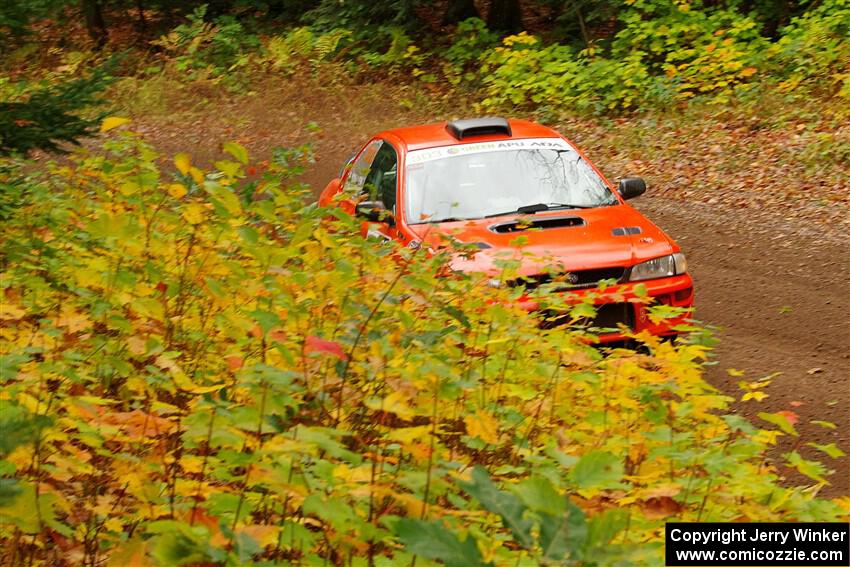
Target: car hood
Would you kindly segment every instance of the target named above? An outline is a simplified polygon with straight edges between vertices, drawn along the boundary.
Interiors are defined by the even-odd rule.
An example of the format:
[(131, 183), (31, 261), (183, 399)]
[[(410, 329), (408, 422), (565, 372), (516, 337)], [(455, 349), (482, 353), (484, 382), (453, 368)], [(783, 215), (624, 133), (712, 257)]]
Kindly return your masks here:
[[(477, 246), (478, 251), (470, 255), (457, 255), (450, 266), (457, 271), (482, 272), (495, 275), (502, 271), (496, 263), (500, 260), (520, 260), (519, 275), (529, 275), (543, 272), (547, 266), (560, 265), (565, 272), (610, 267), (628, 267), (643, 261), (678, 251), (677, 246), (667, 235), (632, 207), (624, 204), (601, 208), (551, 211), (528, 215), (505, 216), (486, 219), (418, 225), (411, 227), (424, 245), (437, 249), (446, 245), (446, 237), (450, 236), (461, 242)], [(520, 223), (531, 223), (536, 229), (526, 231)], [(516, 246), (517, 237), (523, 237), (524, 243), (521, 248)]]

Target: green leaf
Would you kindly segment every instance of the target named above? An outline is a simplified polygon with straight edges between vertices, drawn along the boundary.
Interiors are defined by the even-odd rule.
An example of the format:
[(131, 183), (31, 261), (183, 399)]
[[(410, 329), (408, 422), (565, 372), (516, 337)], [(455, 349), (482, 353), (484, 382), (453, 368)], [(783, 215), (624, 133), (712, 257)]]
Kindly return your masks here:
[(223, 143), (222, 147), (224, 151), (228, 153), (238, 161), (244, 165), (248, 163), (248, 153), (245, 147), (236, 142), (230, 141)]
[(809, 477), (819, 483), (826, 484), (830, 484), (825, 477), (827, 470), (822, 464), (816, 461), (805, 460), (798, 452), (794, 451), (784, 455), (787, 460), (789, 465), (805, 476)]
[(430, 559), (441, 561), (448, 567), (481, 567), (485, 565), (475, 542), (471, 536), (462, 541), (454, 534), (438, 523), (406, 518), (402, 518), (395, 524), (395, 532), (409, 552)]
[(516, 495), (506, 492), (500, 491), (492, 481), (484, 468), (476, 465), (472, 473), (472, 482), (459, 482), (460, 486), (468, 493), (479, 501), (487, 510), (500, 516), (505, 526), (511, 530), (517, 542), (524, 547), (528, 549), (532, 548), (534, 543), (531, 533), (533, 522), (529, 519), (522, 518), (526, 508)]
[(230, 190), (224, 187), (214, 184), (206, 184), (205, 187), (208, 193), (231, 215), (236, 215), (241, 214), (242, 210), (241, 204), (238, 197)]
[(0, 458), (7, 456), (18, 446), (31, 443), (35, 440), (39, 429), (49, 425), (52, 421), (45, 417), (32, 414), (18, 404), (4, 400), (0, 400), (0, 439)]
[(593, 516), (588, 523), (587, 549), (589, 551), (594, 548), (603, 548), (607, 547), (617, 534), (625, 528), (628, 522), (629, 512), (624, 509), (616, 509), (612, 508), (605, 511), (604, 513)]
[(470, 322), (466, 315), (459, 309), (455, 307), (450, 305), (443, 306), (443, 308), (446, 313), (455, 319), (460, 323), (467, 329), (471, 328)]
[(786, 416), (779, 413), (771, 413), (759, 412), (756, 416), (766, 421), (779, 427), (784, 432), (794, 436), (798, 436), (798, 433)]
[(808, 442), (807, 445), (815, 448), (826, 454), (831, 457), (836, 459), (845, 456), (845, 452), (833, 443), (825, 444), (820, 444), (812, 442)]
[(21, 488), (17, 479), (9, 478), (0, 478), (0, 508), (6, 507), (12, 504), (17, 496), (21, 493)]
[(570, 473), (570, 478), (575, 485), (583, 490), (592, 488), (605, 489), (620, 487), (624, 470), (621, 458), (610, 453), (601, 451), (584, 454)]
[(193, 534), (184, 529), (164, 533), (152, 540), (153, 546), (151, 556), (162, 565), (172, 565), (177, 566), (189, 564), (209, 563), (211, 558), (202, 542), (202, 536)]
[(56, 518), (55, 510), (58, 497), (52, 493), (43, 493), (36, 497), (35, 486), (29, 483), (22, 483), (15, 487), (16, 495), (6, 506), (0, 507), (0, 524), (12, 524), (25, 533), (32, 534), (38, 533), (45, 526), (49, 527), (64, 535), (69, 535), (70, 531), (67, 526), (59, 522)]
[(24, 533), (31, 534), (38, 533), (40, 528), (39, 523), (39, 516), (35, 506), (35, 490), (33, 485), (28, 483), (23, 486), (19, 485), (15, 488), (17, 496), (6, 505), (0, 508), (0, 523), (6, 523), (14, 525)]
[(242, 165), (236, 162), (225, 160), (219, 160), (214, 163), (215, 167), (220, 171), (225, 174), (226, 177), (231, 178), (242, 177)]
[(544, 517), (540, 523), (540, 545), (546, 558), (554, 560), (563, 560), (568, 554), (571, 558), (580, 559), (588, 536), (588, 528), (584, 512), (571, 501), (567, 501), (566, 513), (556, 517), (550, 516)]
[(566, 509), (566, 498), (558, 493), (547, 478), (537, 476), (532, 476), (515, 487), (514, 491), (524, 504), (533, 511), (554, 516), (558, 516), (564, 513)]

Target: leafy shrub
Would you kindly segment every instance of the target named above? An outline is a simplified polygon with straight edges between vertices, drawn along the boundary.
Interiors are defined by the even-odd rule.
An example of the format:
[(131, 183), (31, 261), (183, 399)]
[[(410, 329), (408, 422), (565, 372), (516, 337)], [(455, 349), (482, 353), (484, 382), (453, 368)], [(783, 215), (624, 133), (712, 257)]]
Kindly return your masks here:
[[(369, 558), (380, 564), (410, 563), (411, 553), (453, 565), (515, 565), (522, 557), (536, 564), (587, 560), (600, 564), (660, 562), (660, 529), (666, 517), (684, 520), (832, 520), (848, 512), (799, 488), (783, 488), (763, 454), (779, 435), (796, 433), (783, 415), (763, 414), (777, 429), (759, 430), (738, 416), (724, 414), (730, 400), (702, 380), (700, 362), (707, 349), (697, 341), (674, 345), (643, 335), (651, 354), (617, 350), (604, 358), (581, 329), (542, 329), (536, 317), (512, 306), (521, 289), (492, 289), (482, 276), (445, 275), (446, 256), (380, 244), (356, 236), (357, 222), (343, 213), (303, 205), (304, 193), (287, 182), (309, 153), (278, 150), (267, 169), (250, 166), (245, 148), (228, 142), (214, 171), (202, 172), (185, 153), (174, 156), (174, 172), (160, 170), (160, 156), (134, 134), (125, 132), (31, 187), (36, 196), (7, 223), (0, 249), (3, 302), (2, 320), (3, 419), (16, 419), (22, 433), (11, 445), (0, 445), (0, 541), (5, 565), (35, 557), (55, 564), (90, 563), (179, 565), (189, 563), (243, 564), (263, 561), (344, 564)], [(541, 289), (536, 297), (545, 307), (587, 316), (590, 305)], [(829, 471), (792, 453), (788, 462), (823, 485)]]
[(231, 72), (247, 65), (251, 54), (261, 45), (257, 36), (250, 34), (238, 20), (228, 15), (218, 17), (212, 22), (206, 22), (206, 4), (195, 9), (188, 17), (188, 22), (178, 26), (171, 32), (152, 43), (162, 48), (172, 58), (175, 69), (186, 76), (187, 80), (208, 79), (219, 79)]
[(618, 109), (635, 109), (659, 100), (665, 87), (650, 75), (637, 56), (627, 57), (620, 61), (592, 57), (592, 50), (577, 52), (572, 48), (559, 45), (542, 46), (538, 38), (523, 33), (503, 39), (503, 44), (485, 57), (482, 69), (487, 96), (482, 102), (484, 107), (495, 107), (507, 105), (602, 112)]
[(617, 60), (630, 57), (644, 66), (648, 74), (668, 77), (679, 96), (684, 98), (711, 93), (717, 102), (727, 102), (734, 87), (747, 82), (756, 73), (766, 42), (759, 34), (756, 22), (750, 18), (730, 10), (703, 8), (699, 5), (669, 0), (636, 0), (630, 3), (632, 9), (624, 12), (619, 18), (625, 27), (614, 37), (611, 47), (610, 58)]
[(467, 87), (473, 84), (478, 87), (478, 64), (486, 52), (498, 44), (499, 38), (497, 34), (488, 30), (484, 21), (478, 18), (470, 18), (459, 23), (452, 36), (450, 46), (444, 51), (443, 56), (446, 61), (443, 67), (443, 72), (452, 84), (457, 85), (464, 81)]
[(0, 156), (12, 154), (25, 154), (34, 150), (61, 152), (64, 144), (78, 144), (80, 139), (95, 132), (101, 117), (85, 115), (91, 108), (103, 104), (102, 92), (114, 79), (109, 75), (108, 66), (103, 66), (89, 73), (83, 72), (75, 78), (67, 79), (51, 77), (39, 82), (22, 81), (14, 83), (4, 78), (0, 80)]
[(344, 41), (352, 35), (350, 31), (342, 29), (335, 29), (325, 33), (316, 33), (307, 27), (299, 27), (281, 36), (276, 36), (269, 39), (265, 46), (266, 54), (264, 60), (275, 70), (282, 70), (286, 72), (292, 72), (299, 65), (308, 62), (312, 65), (331, 59), (339, 50)]
[(384, 68), (394, 71), (404, 68), (416, 68), (424, 62), (424, 57), (420, 52), (420, 48), (416, 46), (410, 36), (400, 27), (393, 26), (388, 28), (382, 28), (380, 33), (369, 43), (373, 45), (387, 45), (379, 51), (374, 51), (368, 46), (354, 52), (353, 54), (370, 66)]
[(850, 0), (829, 0), (819, 4), (801, 16), (796, 18), (782, 31), (782, 35), (776, 45), (770, 48), (775, 58), (775, 71), (784, 78), (780, 86), (783, 90), (792, 91), (801, 89), (825, 91), (829, 94), (836, 93), (844, 99), (850, 100), (850, 6)]
[(726, 103), (737, 89), (748, 87), (757, 69), (765, 42), (758, 34), (754, 20), (726, 10), (695, 10), (690, 5), (666, 1), (635, 0), (620, 16), (623, 28), (615, 35), (608, 50), (593, 45), (581, 51), (557, 44), (542, 45), (539, 39), (525, 34), (504, 38), (502, 46), (483, 56), (484, 81), (488, 88), (484, 107), (507, 104), (573, 108), (597, 113), (660, 106), (698, 96), (708, 97), (715, 102)]
[(497, 44), (499, 39), (497, 34), (488, 30), (484, 21), (478, 18), (470, 18), (459, 23), (452, 36), (451, 44), (444, 53), (445, 59), (454, 64), (464, 66), (477, 62), (486, 51)]

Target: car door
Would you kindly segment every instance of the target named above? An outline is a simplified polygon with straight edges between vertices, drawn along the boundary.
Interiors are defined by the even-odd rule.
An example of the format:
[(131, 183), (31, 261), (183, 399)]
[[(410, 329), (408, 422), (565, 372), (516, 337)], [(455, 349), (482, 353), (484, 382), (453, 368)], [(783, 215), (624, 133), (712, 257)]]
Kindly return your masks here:
[(370, 201), (382, 203), (389, 215), (386, 221), (376, 222), (364, 219), (363, 230), (365, 235), (389, 240), (399, 238), (395, 224), (398, 184), (398, 153), (390, 143), (379, 139), (369, 143), (351, 165), (343, 185), (343, 192), (360, 202)]

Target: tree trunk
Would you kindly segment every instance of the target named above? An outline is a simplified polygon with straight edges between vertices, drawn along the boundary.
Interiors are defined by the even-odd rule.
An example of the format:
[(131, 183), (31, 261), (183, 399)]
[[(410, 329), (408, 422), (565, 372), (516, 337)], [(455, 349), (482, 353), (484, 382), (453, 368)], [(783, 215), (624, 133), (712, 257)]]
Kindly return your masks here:
[(138, 13), (138, 21), (137, 23), (139, 32), (143, 33), (147, 31), (147, 24), (144, 12), (144, 5), (143, 0), (136, 0), (136, 5)]
[(487, 25), (492, 30), (508, 34), (512, 34), (521, 31), (523, 27), (521, 10), (519, 0), (492, 0), (491, 7), (487, 19)]
[(102, 5), (100, 0), (82, 0), (82, 9), (88, 34), (94, 43), (97, 49), (101, 49), (105, 46), (108, 39), (108, 32), (102, 10)]
[(576, 5), (576, 13), (583, 41), (584, 41), (585, 47), (589, 46), (590, 40), (586, 25), (586, 23), (582, 14), (580, 5), (578, 2)]
[(480, 18), (480, 15), (472, 0), (449, 0), (442, 22), (443, 25), (449, 25), (456, 24), (464, 20), (471, 18)]

